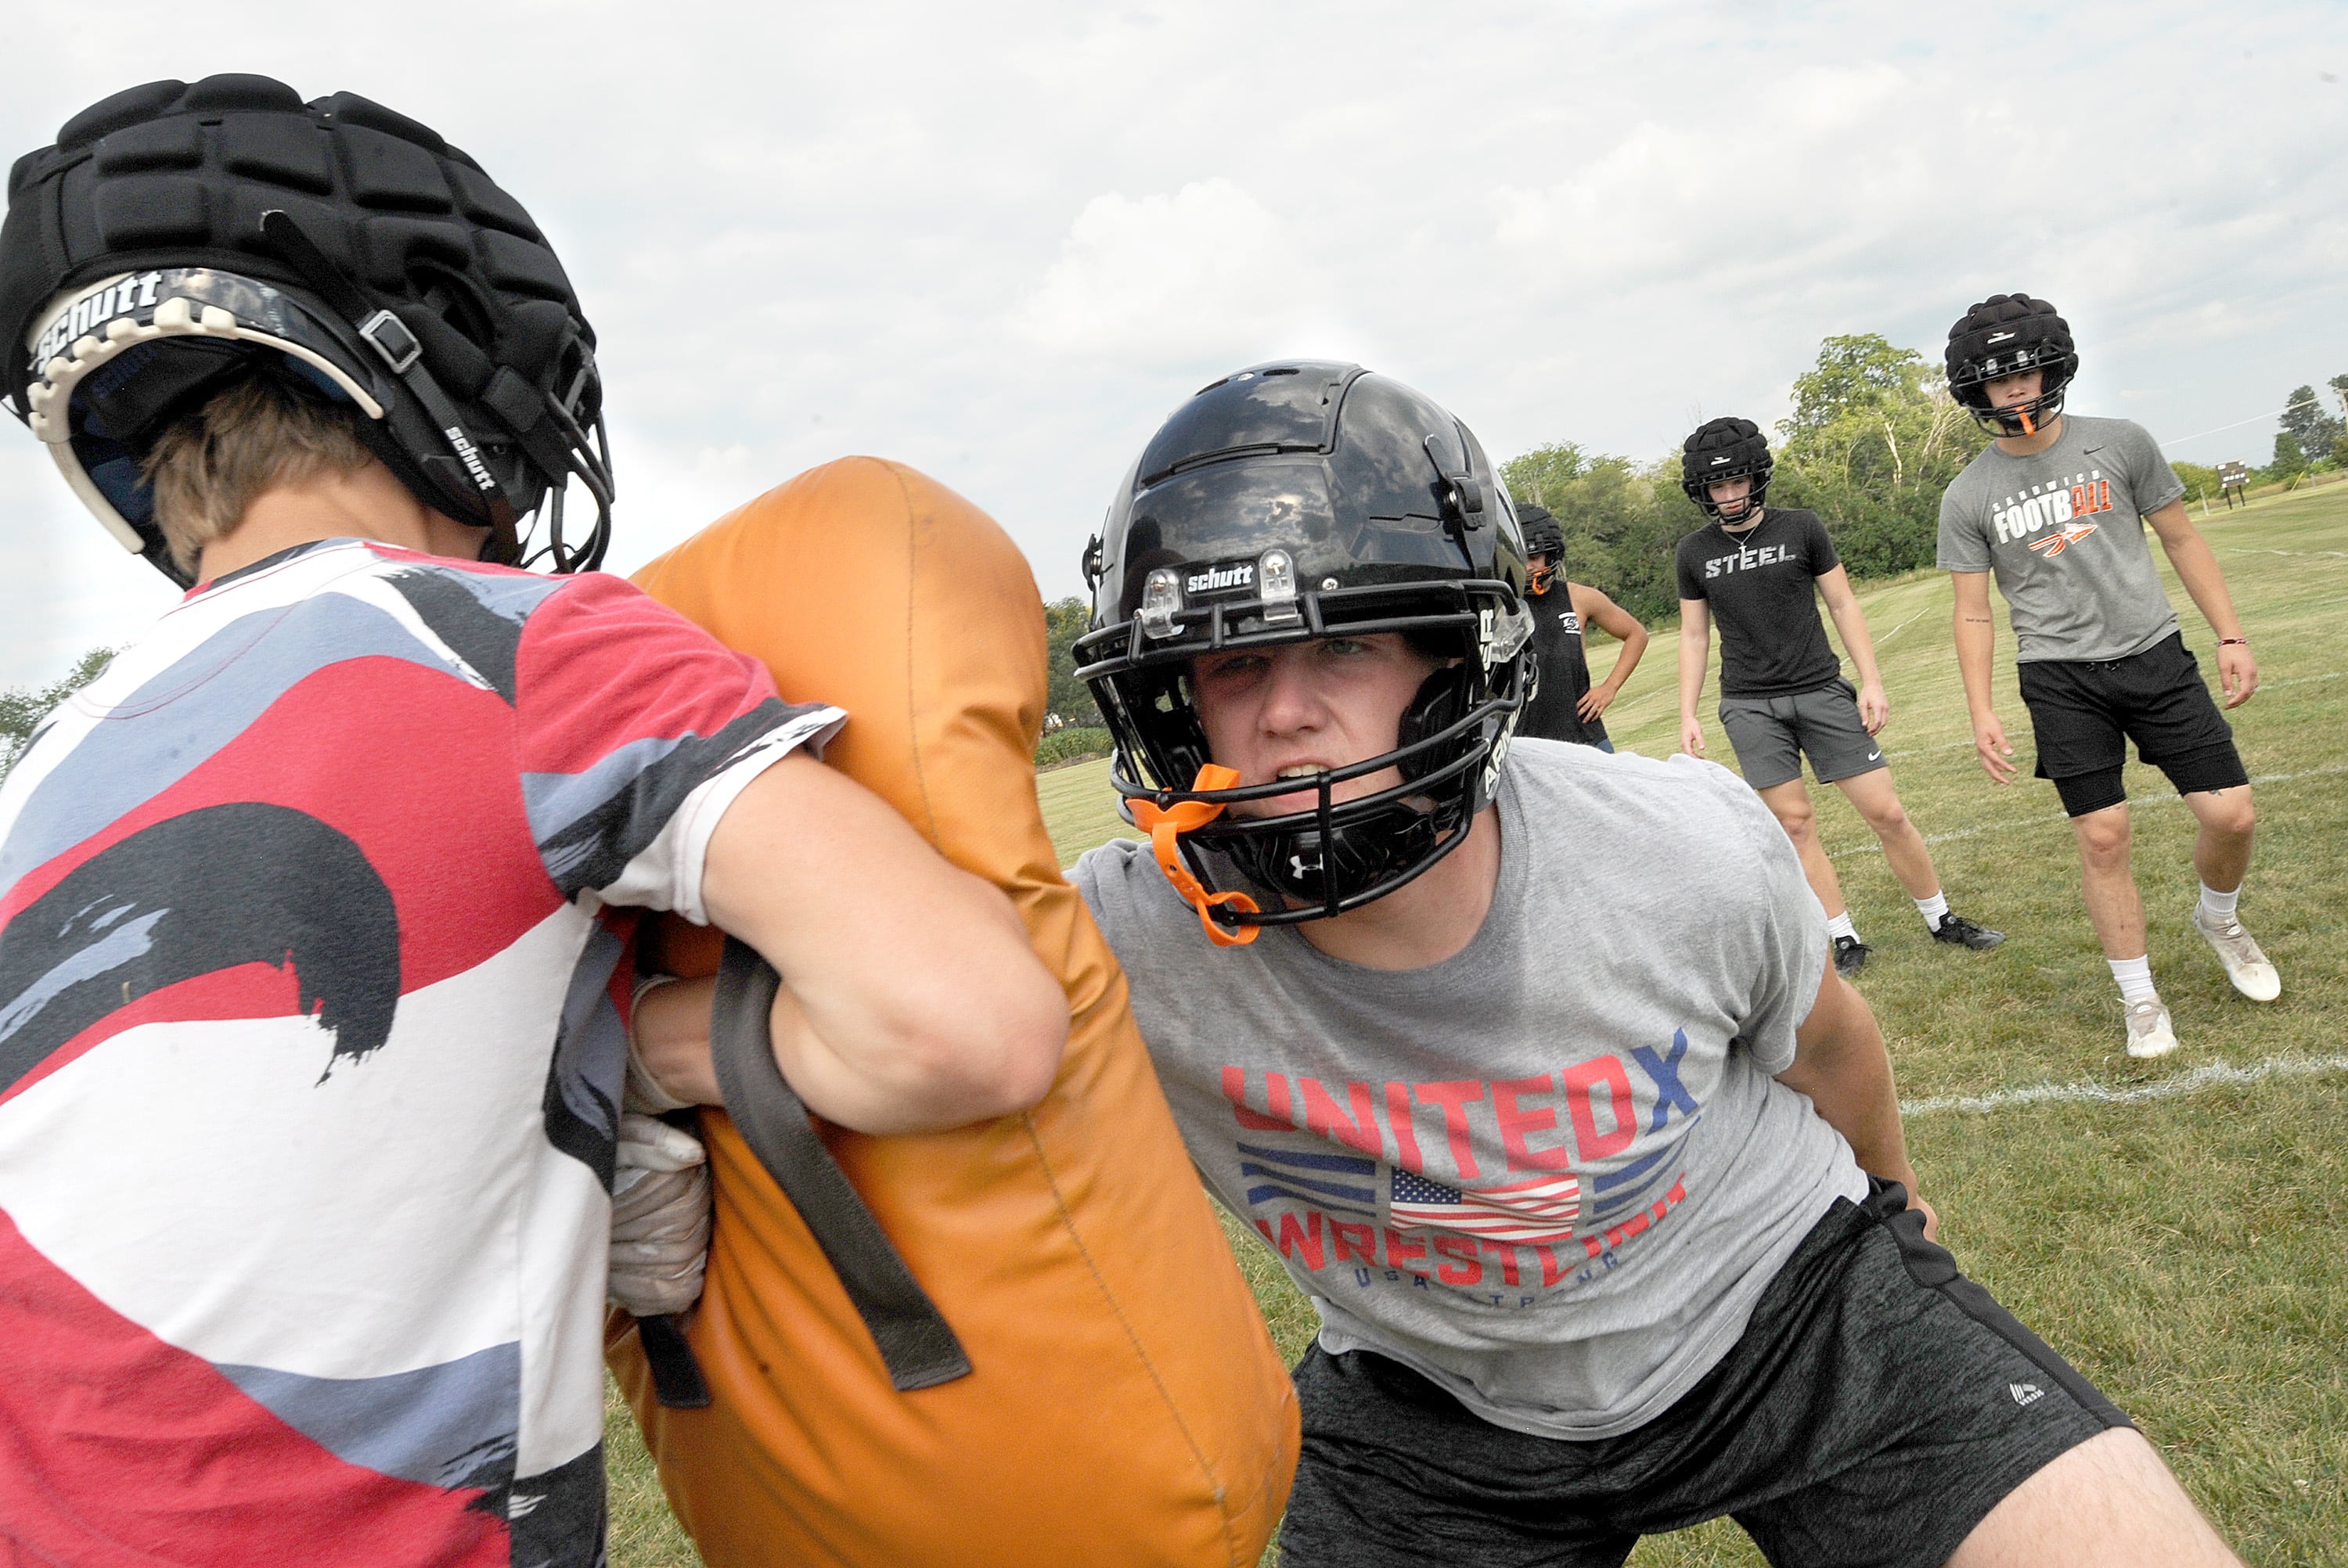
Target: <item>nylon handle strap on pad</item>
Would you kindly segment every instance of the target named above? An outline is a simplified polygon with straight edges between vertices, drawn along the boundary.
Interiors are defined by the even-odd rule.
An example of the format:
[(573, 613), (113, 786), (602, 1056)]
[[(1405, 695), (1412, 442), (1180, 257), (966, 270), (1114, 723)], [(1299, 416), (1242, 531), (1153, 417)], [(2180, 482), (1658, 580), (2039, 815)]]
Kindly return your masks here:
[(894, 1245), (816, 1132), (803, 1102), (785, 1080), (772, 1054), (770, 1011), (781, 983), (779, 974), (747, 945), (728, 937), (719, 968), (711, 1025), (713, 1061), (726, 1110), (758, 1160), (802, 1216), (870, 1334), (899, 1391), (911, 1391), (958, 1379), (973, 1370), (959, 1339), (911, 1275)]
[(696, 1409), (708, 1408), (712, 1401), (706, 1380), (685, 1334), (680, 1316), (665, 1314), (636, 1317), (640, 1339), (659, 1405), (671, 1409)]

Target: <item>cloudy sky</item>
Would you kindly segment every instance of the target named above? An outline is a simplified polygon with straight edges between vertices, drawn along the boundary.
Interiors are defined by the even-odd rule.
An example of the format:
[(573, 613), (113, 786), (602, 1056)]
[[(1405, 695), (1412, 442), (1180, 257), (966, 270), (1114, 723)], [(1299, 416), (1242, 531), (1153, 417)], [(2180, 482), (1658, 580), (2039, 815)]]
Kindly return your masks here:
[[(623, 497), (613, 565), (630, 569), (742, 499), (833, 456), (877, 453), (922, 467), (988, 507), (1025, 548), (1047, 597), (1076, 592), (1076, 558), (1123, 468), (1160, 419), (1195, 387), (1246, 363), (1301, 353), (1353, 359), (1400, 375), (1451, 405), (1500, 457), (1556, 439), (1648, 458), (1715, 414), (1775, 419), (1825, 334), (1874, 331), (1936, 355), (1950, 320), (1985, 293), (2026, 289), (2063, 307), (2085, 351), (2074, 407), (2140, 419), (2183, 458), (2265, 460), (2287, 391), (2348, 370), (2348, 6), (2133, 1), (2036, 6), (1487, 0), (1479, 5), (1067, 4), (825, 5), (516, 0), (342, 8), (259, 0), (55, 5), (1, 0), (18, 70), (0, 106), (0, 156), (33, 149), (85, 104), (136, 81), (242, 69), (281, 77), (309, 97), (350, 88), (435, 125), (524, 200), (560, 249), (602, 339)], [(81, 513), (29, 435), (0, 425), (0, 683), (53, 678), (85, 647), (129, 638), (173, 592)]]

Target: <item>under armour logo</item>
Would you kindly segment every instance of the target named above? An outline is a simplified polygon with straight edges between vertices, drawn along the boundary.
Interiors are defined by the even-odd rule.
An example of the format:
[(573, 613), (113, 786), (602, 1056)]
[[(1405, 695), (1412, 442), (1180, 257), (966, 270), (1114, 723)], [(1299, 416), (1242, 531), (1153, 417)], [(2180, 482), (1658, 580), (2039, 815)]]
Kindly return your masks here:
[(2009, 1384), (2009, 1390), (2018, 1407), (2026, 1407), (2044, 1398), (2044, 1390), (2034, 1384), (2025, 1383)]

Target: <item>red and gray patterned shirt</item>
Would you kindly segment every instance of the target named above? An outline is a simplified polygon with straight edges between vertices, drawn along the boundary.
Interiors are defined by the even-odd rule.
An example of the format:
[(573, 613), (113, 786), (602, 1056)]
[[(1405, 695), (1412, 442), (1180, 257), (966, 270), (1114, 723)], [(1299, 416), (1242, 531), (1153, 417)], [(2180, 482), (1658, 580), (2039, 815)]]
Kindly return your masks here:
[(757, 772), (842, 722), (838, 710), (784, 705), (764, 671), (612, 576), (553, 579), (341, 539), (294, 548), (197, 589), (48, 722), (0, 791), (0, 1560), (67, 1563), (597, 1564), (602, 1557), (601, 1327), (616, 1112), (624, 1063), (623, 923), (605, 905), (673, 909), (699, 921), (703, 858), (717, 818)]

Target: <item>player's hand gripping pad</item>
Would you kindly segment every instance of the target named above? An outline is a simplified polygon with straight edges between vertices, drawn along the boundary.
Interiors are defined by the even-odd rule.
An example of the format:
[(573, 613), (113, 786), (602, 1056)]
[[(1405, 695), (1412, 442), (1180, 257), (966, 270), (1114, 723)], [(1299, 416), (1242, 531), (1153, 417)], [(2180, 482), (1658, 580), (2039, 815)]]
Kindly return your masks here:
[[(712, 1568), (802, 1563), (885, 1568), (1252, 1566), (1277, 1522), (1295, 1463), (1299, 1425), (1292, 1390), (1184, 1151), (1128, 1011), (1125, 978), (1076, 892), (1063, 879), (1041, 819), (1031, 767), (1046, 685), (1041, 602), (1024, 559), (994, 523), (958, 496), (903, 466), (857, 457), (816, 468), (729, 515), (635, 575), (641, 587), (770, 669), (786, 700), (831, 702), (851, 715), (825, 758), (888, 801), (953, 862), (1004, 887), (1068, 996), (1073, 1025), (1050, 1094), (1031, 1112), (941, 1133), (874, 1138), (820, 1124), (822, 1136), (970, 1355), (972, 1376), (905, 1394), (893, 1389), (872, 1339), (802, 1223), (723, 1112), (704, 1112), (717, 1209), (706, 1286), (688, 1336), (715, 1396), (708, 1409), (658, 1407), (631, 1319), (614, 1315), (610, 1360), (643, 1426), (672, 1506)], [(690, 975), (716, 969), (719, 936), (669, 918), (649, 936), (657, 966)]]

